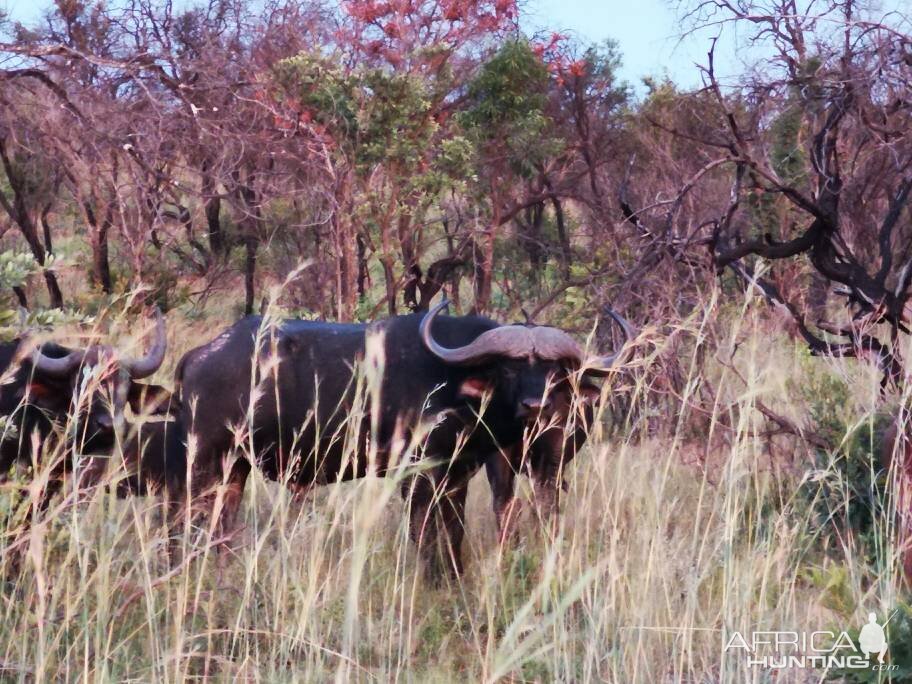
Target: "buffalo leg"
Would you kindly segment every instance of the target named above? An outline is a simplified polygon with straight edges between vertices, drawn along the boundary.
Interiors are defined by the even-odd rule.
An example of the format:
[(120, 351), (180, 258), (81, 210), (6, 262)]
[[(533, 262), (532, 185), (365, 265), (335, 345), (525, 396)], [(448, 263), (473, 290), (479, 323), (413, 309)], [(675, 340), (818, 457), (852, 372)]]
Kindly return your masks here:
[(555, 478), (535, 478), (535, 490), (534, 494), (536, 503), (536, 507), (538, 515), (542, 523), (550, 528), (554, 527), (557, 521), (560, 508), (560, 500), (563, 482)]
[(439, 553), (449, 560), (449, 567), (455, 577), (461, 576), (464, 571), (462, 556), (462, 544), (465, 532), (465, 508), (469, 482), (465, 481), (447, 492), (439, 503), (445, 542)]
[(248, 477), (251, 470), (250, 462), (246, 458), (238, 457), (233, 463), (226, 483), (222, 501), (222, 506), (216, 526), (219, 538), (224, 537), (233, 531)]
[[(564, 486), (563, 476), (564, 470), (585, 442), (587, 437), (586, 426), (575, 428), (569, 435), (565, 429), (554, 428), (544, 432), (531, 446), (530, 473), (535, 488), (534, 497), (537, 513), (542, 522), (554, 527), (560, 508), (560, 501)], [(586, 414), (587, 425), (591, 424), (591, 409)]]
[(557, 457), (547, 442), (533, 445), (533, 451), (538, 452), (533, 454), (534, 464), (531, 470), (534, 492), (533, 498), (537, 515), (543, 527), (553, 533), (557, 523), (561, 496), (564, 484), (563, 479), (563, 463), (558, 451)]
[(409, 509), (409, 531), (410, 537), (417, 547), (421, 556), (425, 545), (433, 536), (433, 527), (432, 522), (429, 518), (431, 511), (431, 506), (434, 496), (433, 481), (425, 474), (420, 474), (404, 482), (402, 486), (402, 495)]
[[(196, 458), (187, 462), (189, 470), (185, 476), (185, 481), (189, 480), (190, 502), (191, 506), (190, 517), (194, 525), (202, 527), (207, 517), (209, 533), (212, 538), (221, 538), (231, 528), (239, 507), (247, 477), (251, 469), (250, 463), (243, 457), (234, 458), (218, 450), (201, 451), (196, 454)], [(228, 463), (230, 468), (226, 475), (225, 468)]]
[[(520, 502), (515, 496), (515, 486), (516, 472), (510, 458), (499, 452), (488, 457), (485, 462), (486, 475), (492, 492), (492, 501), (497, 527), (499, 540), (501, 544), (505, 543), (515, 531), (520, 509)], [(512, 447), (511, 456), (521, 460), (522, 452), (522, 444)]]
[(439, 583), (444, 576), (457, 577), (463, 573), (463, 565), (461, 555), (461, 546), (464, 535), (464, 521), (465, 503), (468, 487), (467, 479), (451, 489), (446, 488), (450, 482), (445, 478), (438, 482), (424, 473), (415, 477), (411, 482), (403, 485), (403, 495), (408, 502), (410, 535), (418, 548), (419, 554), (424, 563), (427, 576), (434, 583)]

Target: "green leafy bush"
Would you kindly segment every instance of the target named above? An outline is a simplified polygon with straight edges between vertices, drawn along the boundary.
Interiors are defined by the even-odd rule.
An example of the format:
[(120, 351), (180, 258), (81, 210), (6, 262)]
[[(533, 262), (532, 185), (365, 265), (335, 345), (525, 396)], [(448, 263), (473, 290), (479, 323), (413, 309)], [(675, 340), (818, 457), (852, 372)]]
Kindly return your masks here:
[(887, 499), (887, 475), (881, 466), (878, 456), (888, 417), (883, 414), (872, 414), (859, 419), (852, 415), (849, 385), (845, 380), (816, 367), (809, 366), (800, 392), (806, 397), (814, 431), (827, 446), (814, 448), (812, 466), (803, 479), (798, 494), (798, 511), (807, 517), (813, 536), (825, 550), (831, 550), (840, 544), (854, 541), (868, 562), (874, 562), (882, 543), (883, 522), (889, 511)]

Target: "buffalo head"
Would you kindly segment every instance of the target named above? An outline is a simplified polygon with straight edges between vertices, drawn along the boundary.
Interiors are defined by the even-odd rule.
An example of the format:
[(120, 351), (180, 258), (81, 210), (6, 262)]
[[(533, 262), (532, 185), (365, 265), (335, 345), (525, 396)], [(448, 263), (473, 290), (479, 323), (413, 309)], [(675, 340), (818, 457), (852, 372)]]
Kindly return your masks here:
[(96, 345), (74, 350), (52, 344), (46, 344), (36, 349), (31, 360), (32, 374), (25, 391), (27, 402), (54, 416), (69, 416), (76, 430), (75, 443), (85, 451), (105, 450), (113, 447), (116, 429), (127, 403), (137, 412), (148, 406), (163, 403), (166, 392), (161, 387), (134, 382), (153, 374), (162, 365), (167, 347), (165, 324), (161, 312), (156, 308), (153, 338), (146, 353), (137, 358), (123, 356), (113, 347), (106, 345)]
[[(555, 405), (554, 390), (567, 390), (573, 373), (582, 372), (581, 390), (597, 395), (598, 389), (587, 378), (607, 374), (623, 353), (623, 349), (605, 356), (591, 356), (566, 332), (547, 326), (505, 325), (486, 330), (470, 343), (456, 348), (445, 347), (436, 340), (431, 332), (434, 319), (448, 303), (445, 299), (425, 315), (419, 328), (424, 347), (446, 364), (473, 369), (461, 383), (459, 393), (466, 398), (477, 400), (488, 394), (501, 410), (511, 412), (514, 418), (529, 420), (548, 417)], [(611, 310), (610, 315), (621, 325), (628, 340), (632, 335), (632, 330), (625, 320)]]

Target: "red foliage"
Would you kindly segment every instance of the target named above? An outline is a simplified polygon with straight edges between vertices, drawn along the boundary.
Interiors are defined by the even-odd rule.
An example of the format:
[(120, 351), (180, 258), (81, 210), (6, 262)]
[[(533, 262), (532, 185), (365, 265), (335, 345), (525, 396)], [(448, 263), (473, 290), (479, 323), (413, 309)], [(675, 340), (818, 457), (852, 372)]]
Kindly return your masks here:
[(371, 23), (376, 21), (380, 18), (388, 15), (391, 10), (389, 3), (372, 0), (352, 0), (344, 5), (346, 12), (354, 19), (367, 23)]
[(585, 60), (576, 60), (569, 64), (568, 70), (572, 75), (577, 77), (581, 77), (585, 75), (586, 68), (586, 64)]
[[(434, 68), (442, 63), (439, 57), (441, 48), (451, 55), (494, 34), (515, 29), (518, 12), (517, 0), (346, 0), (344, 7), (349, 19), (339, 36), (340, 43), (371, 59), (381, 59), (394, 68)], [(433, 47), (438, 49), (421, 52), (422, 47)]]
[(563, 85), (571, 78), (581, 78), (586, 75), (587, 65), (585, 60), (573, 58), (566, 36), (556, 32), (551, 34), (548, 41), (533, 44), (533, 50), (545, 63), (549, 71), (553, 74), (558, 85)]
[(393, 49), (386, 48), (382, 52), (383, 57), (389, 64), (395, 68), (399, 67), (405, 62), (404, 56), (399, 52)]
[(515, 0), (495, 0), (494, 6), (496, 15), (499, 19), (503, 17), (510, 18), (514, 18), (517, 8)]
[(449, 22), (462, 21), (465, 17), (465, 10), (461, 1), (460, 0), (443, 3), (444, 18)]
[(401, 31), (399, 23), (394, 20), (388, 22), (383, 26), (383, 30), (386, 35), (390, 38), (399, 38), (401, 35)]
[(493, 31), (499, 26), (499, 19), (493, 14), (485, 14), (477, 18), (478, 25), (482, 30), (489, 31)]

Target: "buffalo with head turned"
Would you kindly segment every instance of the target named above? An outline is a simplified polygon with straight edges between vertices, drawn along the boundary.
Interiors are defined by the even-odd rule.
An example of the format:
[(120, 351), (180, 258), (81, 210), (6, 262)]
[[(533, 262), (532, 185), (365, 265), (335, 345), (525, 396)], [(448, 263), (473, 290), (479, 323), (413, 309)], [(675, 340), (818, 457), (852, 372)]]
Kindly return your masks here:
[[(398, 316), (369, 325), (288, 321), (269, 327), (258, 316), (243, 319), (209, 343), (191, 351), (179, 362), (180, 418), (193, 452), (192, 490), (196, 497), (222, 482), (222, 528), (232, 523), (252, 464), (267, 476), (296, 488), (360, 477), (372, 471), (382, 475), (395, 465), (397, 446), (421, 438), (416, 458), (425, 464), (403, 489), (409, 504), (410, 534), (424, 552), (433, 572), (443, 563), (451, 572), (460, 573), (464, 507), (468, 481), (488, 456), (519, 442), (528, 421), (547, 407), (546, 388), (552, 379), (583, 363), (579, 345), (567, 334), (551, 327), (502, 326), (487, 318), (440, 316), (445, 301), (426, 314)], [(358, 365), (373, 365), (373, 349), (379, 350), (373, 398), (359, 409)], [(212, 499), (201, 497), (207, 509)]]
[[(72, 349), (47, 342), (34, 350), (25, 337), (0, 345), (0, 415), (4, 416), (3, 432), (0, 436), (0, 477), (4, 477), (16, 461), (28, 466), (40, 456), (32, 452), (35, 444), (40, 444), (42, 453), (52, 452), (59, 444), (64, 447), (62, 459), (56, 464), (40, 505), (45, 506), (48, 499), (60, 486), (62, 477), (72, 466), (71, 453), (109, 454), (115, 446), (117, 430), (128, 402), (136, 412), (147, 402), (157, 403), (164, 391), (157, 386), (134, 382), (151, 375), (162, 365), (166, 350), (165, 320), (157, 310), (154, 337), (147, 353), (138, 358), (124, 357), (108, 345), (95, 345), (82, 349)], [(101, 459), (90, 470), (86, 477), (97, 477)]]
[(515, 479), (518, 474), (527, 474), (533, 482), (535, 502), (544, 519), (552, 518), (559, 509), (560, 494), (565, 487), (563, 477), (566, 468), (585, 443), (594, 425), (595, 405), (601, 395), (601, 388), (592, 381), (607, 374), (620, 363), (635, 335), (634, 329), (624, 318), (610, 308), (606, 308), (606, 312), (622, 329), (624, 336), (622, 347), (614, 353), (598, 357), (584, 366), (586, 355), (583, 349), (577, 345), (575, 355), (576, 363), (568, 365), (563, 373), (553, 375), (549, 384), (547, 396), (540, 410), (529, 416), (525, 437), (502, 452), (492, 454), (485, 462), (487, 477), (492, 490), (493, 504), (499, 534), (502, 541), (509, 535), (518, 513), (517, 501), (515, 497)]

